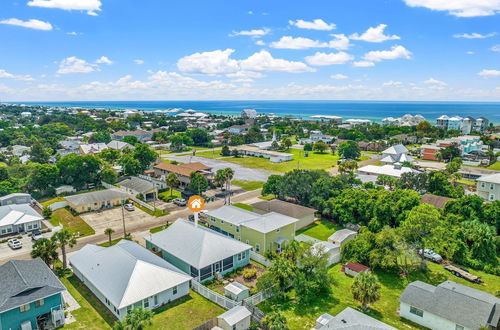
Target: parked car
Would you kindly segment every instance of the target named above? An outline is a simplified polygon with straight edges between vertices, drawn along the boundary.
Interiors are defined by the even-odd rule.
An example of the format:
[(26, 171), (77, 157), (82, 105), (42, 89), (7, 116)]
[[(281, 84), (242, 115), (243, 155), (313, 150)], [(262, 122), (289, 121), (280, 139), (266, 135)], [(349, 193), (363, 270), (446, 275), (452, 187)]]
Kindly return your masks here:
[(31, 236), (33, 241), (36, 241), (42, 238), (43, 238), (43, 236), (41, 232), (37, 230), (32, 232), (32, 236)]
[(19, 239), (13, 238), (8, 241), (8, 246), (12, 249), (18, 249), (22, 248), (22, 243)]
[(135, 209), (134, 205), (132, 203), (128, 203), (124, 205), (124, 208), (128, 211), (134, 211)]
[(179, 206), (185, 206), (187, 205), (187, 201), (183, 198), (177, 198), (173, 200), (173, 203)]
[[(443, 258), (438, 254), (432, 250), (429, 249), (425, 249), (423, 253), (424, 258), (428, 259), (434, 262), (439, 263), (443, 261)], [(420, 249), (418, 253), (422, 253)]]

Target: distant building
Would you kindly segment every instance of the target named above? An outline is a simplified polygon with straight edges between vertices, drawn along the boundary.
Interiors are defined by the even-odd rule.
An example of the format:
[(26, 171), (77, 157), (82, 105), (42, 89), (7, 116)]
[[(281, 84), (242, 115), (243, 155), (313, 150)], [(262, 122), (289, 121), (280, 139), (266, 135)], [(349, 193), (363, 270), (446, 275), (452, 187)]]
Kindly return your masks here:
[(451, 146), (456, 146), (460, 151), (462, 156), (469, 153), (473, 151), (481, 150), (483, 148), (483, 144), (479, 136), (465, 135), (436, 141), (434, 144), (422, 145), (420, 149), (421, 151), (421, 157), (426, 160), (438, 160), (437, 153), (442, 149)]
[(131, 150), (135, 148), (135, 147), (128, 143), (122, 141), (112, 140), (107, 145), (108, 148), (117, 150), (121, 151), (127, 148), (131, 149)]
[(80, 154), (83, 156), (84, 155), (91, 154), (95, 155), (106, 149), (108, 149), (108, 146), (104, 143), (94, 143), (90, 144), (81, 144), (79, 147)]
[(80, 194), (78, 194), (64, 197), (67, 203), (69, 208), (78, 213), (90, 211), (94, 211), (113, 207), (122, 205), (128, 198), (129, 194), (122, 191), (117, 188), (112, 189), (99, 190)]
[(139, 141), (143, 142), (152, 138), (154, 131), (155, 130), (147, 131), (138, 129), (136, 130), (125, 131), (123, 130), (117, 131), (111, 134), (111, 138), (114, 140), (121, 140), (127, 136), (131, 136), (136, 137)]
[(425, 119), (424, 117), (418, 114), (414, 116), (410, 114), (405, 114), (405, 115), (399, 118), (388, 117), (381, 120), (383, 125), (402, 126), (415, 126), (419, 123), (426, 120)]
[(364, 166), (358, 169), (358, 174), (372, 176), (376, 177), (380, 175), (386, 175), (391, 176), (396, 178), (400, 178), (403, 173), (420, 173), (420, 172), (409, 167), (405, 167), (398, 163), (384, 165), (383, 166), (369, 165)]
[(251, 126), (246, 124), (244, 125), (234, 125), (228, 128), (228, 132), (231, 134), (239, 135), (246, 134), (248, 131), (250, 127)]
[(329, 242), (342, 246), (347, 242), (353, 239), (357, 236), (357, 232), (349, 229), (342, 229), (333, 233), (328, 239)]
[(299, 140), (299, 144), (303, 145), (309, 143), (313, 144), (320, 141), (329, 144), (331, 144), (334, 137), (330, 135), (324, 134), (322, 132), (318, 131), (312, 131), (310, 134), (309, 138), (302, 138)]
[(354, 329), (363, 330), (396, 330), (396, 328), (390, 326), (380, 321), (350, 307), (349, 306), (335, 316), (333, 316), (327, 313), (321, 315), (316, 321), (316, 325), (312, 330), (332, 330), (336, 329), (341, 330)]
[(142, 195), (145, 201), (154, 200), (157, 198), (157, 191), (155, 183), (149, 181), (142, 178), (137, 177), (133, 176), (129, 176), (122, 179), (116, 184), (128, 192), (130, 195), (135, 196)]
[(31, 117), (32, 115), (32, 113), (30, 112), (21, 112), (20, 116), (24, 118)]
[(401, 144), (399, 144), (390, 147), (383, 151), (382, 152), (382, 157), (381, 162), (385, 164), (390, 164), (408, 162), (412, 162), (413, 158), (412, 157), (408, 155), (408, 149)]
[(500, 173), (493, 174), (487, 175), (482, 176), (477, 179), (477, 194), (485, 200), (490, 202), (493, 201), (500, 200)]
[(443, 129), (448, 130), (452, 129), (461, 131), (463, 135), (464, 134), (469, 134), (472, 132), (476, 132), (480, 133), (484, 132), (487, 128), (489, 124), (489, 120), (483, 117), (479, 117), (477, 120), (469, 116), (464, 118), (458, 116), (448, 117), (447, 115), (443, 115), (436, 119), (436, 126)]
[(280, 152), (269, 150), (262, 149), (251, 145), (241, 145), (243, 146), (238, 146), (234, 148), (240, 154), (248, 156), (267, 158), (271, 161), (269, 162), (278, 163), (287, 161), (291, 161), (293, 157), (293, 154)]
[(169, 173), (173, 173), (177, 175), (181, 187), (187, 187), (190, 183), (190, 177), (191, 173), (196, 172), (202, 174), (207, 180), (211, 180), (212, 176), (211, 167), (200, 162), (196, 162), (183, 164), (178, 164), (176, 165), (168, 163), (162, 162), (154, 166), (154, 176), (162, 179), (160, 180), (165, 180)]
[(253, 119), (257, 117), (257, 111), (254, 109), (243, 109), (241, 112), (241, 116), (242, 118)]

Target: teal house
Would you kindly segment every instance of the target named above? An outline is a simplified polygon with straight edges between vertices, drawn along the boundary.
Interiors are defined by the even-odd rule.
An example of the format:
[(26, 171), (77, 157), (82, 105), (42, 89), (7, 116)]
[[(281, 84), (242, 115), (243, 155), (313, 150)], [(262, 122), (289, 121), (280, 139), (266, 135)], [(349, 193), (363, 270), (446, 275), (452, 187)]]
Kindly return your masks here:
[(146, 247), (159, 255), (164, 259), (195, 279), (200, 282), (213, 279), (217, 276), (221, 276), (238, 268), (248, 265), (250, 261), (250, 252), (251, 246), (216, 232), (210, 229), (185, 220), (179, 219), (167, 229), (145, 237), (146, 243)]
[(45, 329), (59, 327), (64, 325), (64, 303), (62, 293), (66, 289), (56, 276), (40, 258), (30, 260), (18, 260), (10, 261), (0, 266), (0, 330), (18, 330)]

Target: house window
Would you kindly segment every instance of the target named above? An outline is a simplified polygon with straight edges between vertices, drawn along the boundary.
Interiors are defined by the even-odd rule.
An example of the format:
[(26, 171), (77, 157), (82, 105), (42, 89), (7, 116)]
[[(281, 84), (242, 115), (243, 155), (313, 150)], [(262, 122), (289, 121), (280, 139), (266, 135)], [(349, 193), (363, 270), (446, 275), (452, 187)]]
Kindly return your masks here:
[(20, 306), (20, 312), (25, 312), (30, 310), (30, 304), (27, 304)]
[(108, 306), (110, 303), (108, 299), (106, 298), (105, 297), (105, 301)]
[(149, 308), (149, 298), (147, 298), (143, 300), (143, 307), (145, 308)]
[(410, 307), (410, 313), (411, 313), (420, 317), (423, 317), (423, 311), (415, 307), (411, 306)]
[(494, 184), (490, 184), (490, 190), (493, 190), (494, 188)]
[(243, 253), (239, 253), (237, 256), (237, 260), (240, 261), (245, 259), (245, 252), (241, 252)]
[(249, 244), (249, 240), (246, 240), (246, 244)]
[(275, 230), (277, 231), (275, 232), (280, 232), (280, 228), (279, 228)]
[(236, 232), (240, 233), (238, 232), (240, 232), (240, 227), (238, 226), (236, 226)]
[(481, 184), (482, 189), (483, 188), (485, 188), (485, 184), (483, 181)]
[(158, 305), (158, 295), (155, 295), (154, 298), (154, 305)]
[(176, 286), (174, 286), (173, 289), (173, 294), (176, 295), (178, 291), (178, 287)]
[(224, 224), (224, 221), (222, 220), (219, 221), (221, 222), (219, 223)]
[(456, 324), (455, 330), (464, 330), (464, 327), (460, 325)]
[(44, 305), (44, 299), (40, 299), (40, 300), (35, 301), (35, 307), (39, 307)]
[(260, 252), (260, 245), (258, 244), (256, 244), (255, 247), (256, 252)]
[(494, 194), (490, 194), (489, 196), (489, 200), (492, 201), (495, 199), (495, 195)]
[(216, 218), (212, 217), (211, 216), (211, 221), (214, 222), (216, 222)]

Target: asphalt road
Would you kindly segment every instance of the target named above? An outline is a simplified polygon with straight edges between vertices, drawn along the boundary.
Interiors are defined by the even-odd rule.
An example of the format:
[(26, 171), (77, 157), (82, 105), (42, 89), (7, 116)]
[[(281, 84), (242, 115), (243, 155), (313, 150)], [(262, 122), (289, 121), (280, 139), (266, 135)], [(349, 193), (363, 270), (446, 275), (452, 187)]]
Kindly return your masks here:
[[(142, 237), (134, 237), (134, 235), (142, 232), (146, 232), (150, 229), (167, 223), (167, 221), (171, 223), (180, 218), (186, 219), (192, 212), (185, 208), (184, 209), (173, 212), (166, 216), (158, 217), (153, 220), (146, 222), (136, 222), (128, 225), (126, 224), (126, 230), (132, 234), (133, 239), (141, 241)], [(105, 242), (108, 240), (108, 236), (103, 233), (96, 233), (95, 235), (83, 237), (77, 240), (77, 244), (71, 248), (67, 248), (67, 252), (70, 253), (79, 250), (87, 244), (97, 244)], [(236, 195), (231, 198), (232, 203), (241, 202), (248, 202), (256, 198), (261, 195), (261, 189), (257, 189), (257, 190), (246, 192)], [(16, 255), (0, 256), (0, 265), (10, 260), (17, 259), (30, 259), (30, 249), (23, 247)], [(204, 208), (209, 210), (224, 206), (224, 200), (221, 199), (214, 202), (206, 203)], [(112, 239), (123, 237), (123, 230), (115, 232), (112, 236)]]

